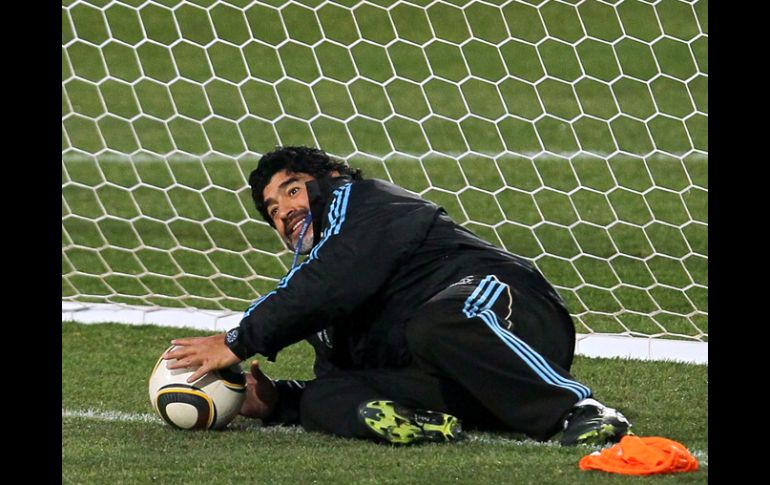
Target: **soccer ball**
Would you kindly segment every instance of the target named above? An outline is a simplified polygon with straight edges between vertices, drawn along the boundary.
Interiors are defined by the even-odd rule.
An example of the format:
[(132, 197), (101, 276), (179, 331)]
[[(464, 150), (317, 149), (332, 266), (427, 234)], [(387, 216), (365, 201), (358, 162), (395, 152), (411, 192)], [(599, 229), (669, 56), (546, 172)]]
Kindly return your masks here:
[(176, 428), (190, 430), (223, 429), (236, 417), (245, 398), (246, 382), (243, 372), (238, 365), (208, 373), (192, 383), (187, 383), (187, 378), (195, 372), (190, 368), (168, 369), (168, 365), (176, 360), (164, 360), (160, 357), (156, 363), (149, 380), (149, 396), (153, 409), (165, 422)]

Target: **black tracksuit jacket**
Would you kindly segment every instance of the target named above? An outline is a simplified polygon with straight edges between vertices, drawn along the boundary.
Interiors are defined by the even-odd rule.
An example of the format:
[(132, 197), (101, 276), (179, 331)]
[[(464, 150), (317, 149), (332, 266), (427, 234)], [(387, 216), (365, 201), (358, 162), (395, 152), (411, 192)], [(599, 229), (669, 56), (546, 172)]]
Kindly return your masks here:
[[(289, 271), (275, 290), (261, 297), (247, 310), (239, 326), (227, 333), (226, 344), (242, 360), (258, 353), (273, 361), (281, 349), (304, 339), (308, 340), (316, 351), (315, 374), (319, 376), (333, 369), (366, 369), (405, 366), (410, 359), (405, 339), (405, 327), (415, 310), (437, 293), (468, 275), (504, 274), (506, 282), (526, 293), (544, 295), (562, 305), (562, 301), (551, 286), (529, 262), (487, 243), (451, 220), (442, 208), (391, 183), (374, 179), (354, 181), (344, 176), (310, 181), (307, 186), (316, 244), (306, 260)], [(543, 329), (530, 329), (541, 334)], [(527, 328), (518, 330), (526, 335)]]

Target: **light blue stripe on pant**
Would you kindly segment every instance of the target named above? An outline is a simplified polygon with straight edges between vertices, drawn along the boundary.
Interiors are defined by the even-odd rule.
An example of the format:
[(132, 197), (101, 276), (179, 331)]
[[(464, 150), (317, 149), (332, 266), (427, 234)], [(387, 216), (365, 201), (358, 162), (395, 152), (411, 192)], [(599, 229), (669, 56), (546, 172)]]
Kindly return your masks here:
[(589, 388), (575, 381), (570, 380), (558, 374), (543, 357), (517, 336), (502, 327), (499, 323), (498, 317), (491, 309), (507, 286), (501, 282), (493, 275), (487, 275), (466, 301), (463, 311), (468, 318), (479, 317), (490, 329), (497, 336), (546, 383), (569, 390), (582, 400), (590, 396), (591, 392)]

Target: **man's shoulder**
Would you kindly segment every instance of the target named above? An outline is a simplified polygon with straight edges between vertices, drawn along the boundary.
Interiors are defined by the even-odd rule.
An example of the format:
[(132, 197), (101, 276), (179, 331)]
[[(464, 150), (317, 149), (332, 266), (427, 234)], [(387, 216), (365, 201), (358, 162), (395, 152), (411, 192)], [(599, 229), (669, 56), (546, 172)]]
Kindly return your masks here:
[(407, 199), (429, 203), (418, 194), (393, 183), (382, 179), (373, 178), (369, 179), (359, 180), (354, 182), (357, 191), (367, 193), (367, 195), (375, 195), (379, 194), (383, 197), (390, 197), (398, 199)]
[(366, 214), (376, 218), (380, 218), (384, 221), (403, 215), (409, 215), (412, 221), (417, 224), (421, 219), (432, 220), (435, 211), (439, 210), (439, 206), (415, 193), (388, 181), (380, 179), (365, 179), (353, 181), (349, 196), (349, 202), (351, 209), (362, 215)]

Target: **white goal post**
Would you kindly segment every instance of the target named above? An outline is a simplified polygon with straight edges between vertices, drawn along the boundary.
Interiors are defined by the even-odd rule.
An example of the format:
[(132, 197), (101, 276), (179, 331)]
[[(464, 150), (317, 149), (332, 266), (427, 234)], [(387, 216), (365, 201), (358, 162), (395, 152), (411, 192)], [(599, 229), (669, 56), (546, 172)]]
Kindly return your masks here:
[(578, 354), (708, 362), (708, 0), (263, 0), (79, 0), (62, 2), (62, 321), (148, 323), (220, 330), (236, 325), (244, 308), (275, 285), (291, 265), (291, 256), (253, 208), (246, 179), (261, 155), (279, 145), (314, 145), (364, 171), (365, 176), (390, 180), (444, 206), (453, 218), (485, 239), (533, 261), (565, 299), (576, 321)]

